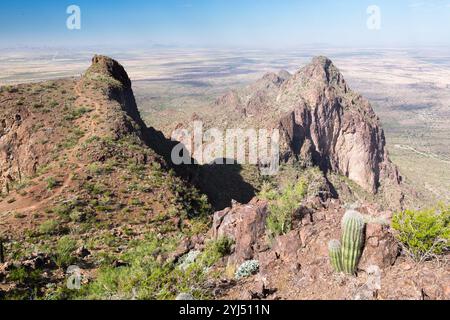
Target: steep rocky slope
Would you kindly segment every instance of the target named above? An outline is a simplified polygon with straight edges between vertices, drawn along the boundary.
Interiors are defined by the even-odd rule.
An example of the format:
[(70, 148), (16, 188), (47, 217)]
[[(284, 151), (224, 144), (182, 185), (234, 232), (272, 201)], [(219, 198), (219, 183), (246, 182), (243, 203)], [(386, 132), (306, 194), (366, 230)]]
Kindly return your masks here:
[(0, 200), (0, 244), (4, 250), (6, 263), (0, 262), (0, 297), (33, 299), (51, 295), (60, 290), (64, 291), (66, 277), (65, 270), (71, 263), (80, 266), (87, 280), (103, 266), (120, 265), (120, 257), (140, 239), (144, 244), (146, 237), (152, 236), (156, 239), (175, 239), (185, 233), (197, 234), (206, 228), (210, 207), (205, 197), (187, 183), (176, 176), (162, 157), (149, 146), (161, 140), (163, 136), (142, 122), (135, 102), (130, 79), (122, 66), (116, 61), (104, 56), (95, 56), (90, 67), (80, 79), (69, 79), (1, 88), (0, 99), (1, 110), (0, 157), (1, 186), (3, 190)]
[(240, 115), (236, 120), (235, 115), (223, 117), (233, 117), (233, 121), (246, 126), (277, 128), (281, 130), (281, 161), (286, 162), (297, 162), (303, 165), (320, 167), (324, 173), (333, 172), (349, 178), (367, 192), (373, 194), (381, 193), (385, 203), (396, 203), (399, 208), (403, 201), (401, 186), (402, 179), (396, 167), (391, 162), (388, 155), (384, 133), (379, 120), (368, 101), (348, 87), (342, 75), (329, 59), (322, 57), (315, 57), (312, 62), (293, 75), (282, 72), (278, 75), (273, 73), (266, 74), (262, 79), (244, 89), (230, 92), (216, 101), (216, 105), (224, 108), (238, 110)]

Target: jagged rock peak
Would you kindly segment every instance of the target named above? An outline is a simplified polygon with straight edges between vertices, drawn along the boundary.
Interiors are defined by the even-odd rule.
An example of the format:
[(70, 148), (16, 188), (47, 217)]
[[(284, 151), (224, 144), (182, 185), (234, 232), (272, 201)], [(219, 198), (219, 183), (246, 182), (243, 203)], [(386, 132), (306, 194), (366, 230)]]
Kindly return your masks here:
[(311, 63), (306, 66), (299, 71), (298, 74), (303, 80), (312, 81), (318, 81), (324, 84), (331, 86), (336, 86), (346, 90), (348, 89), (345, 81), (343, 76), (340, 71), (333, 63), (330, 59), (324, 56), (318, 56), (313, 58)]
[(289, 80), (292, 76), (293, 75), (286, 70), (280, 70), (278, 74), (278, 77), (284, 80), (285, 82), (285, 80)]
[(101, 74), (109, 76), (118, 81), (124, 86), (128, 88), (131, 87), (131, 81), (127, 73), (124, 68), (120, 63), (113, 59), (109, 57), (102, 55), (95, 55), (92, 59), (92, 64), (88, 70), (87, 70), (86, 74), (92, 73)]

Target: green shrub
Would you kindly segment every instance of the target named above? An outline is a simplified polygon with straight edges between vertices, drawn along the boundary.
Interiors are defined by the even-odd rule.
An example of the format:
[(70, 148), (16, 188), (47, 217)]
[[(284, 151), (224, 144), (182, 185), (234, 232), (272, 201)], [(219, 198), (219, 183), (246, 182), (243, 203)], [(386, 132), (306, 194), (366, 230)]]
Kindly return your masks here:
[(227, 237), (220, 237), (215, 243), (215, 251), (217, 252), (223, 257), (231, 254), (232, 247), (234, 243), (235, 242), (231, 239)]
[(69, 237), (70, 236), (65, 236), (61, 238), (58, 241), (56, 249), (56, 264), (60, 267), (66, 267), (70, 265), (75, 261), (75, 257), (71, 254), (76, 250), (77, 242)]
[(295, 185), (291, 185), (286, 188), (281, 193), (271, 190), (263, 190), (262, 196), (269, 201), (269, 215), (267, 219), (267, 227), (270, 233), (270, 236), (276, 236), (288, 233), (291, 230), (294, 213), (300, 206), (307, 192), (307, 184), (303, 181), (298, 181)]
[(50, 220), (43, 222), (39, 227), (39, 229), (40, 233), (49, 235), (57, 233), (57, 232), (59, 228), (59, 223), (55, 220)]
[(38, 109), (44, 108), (44, 105), (40, 103), (34, 103), (33, 106), (33, 108)]
[(47, 187), (48, 190), (52, 190), (53, 189), (59, 185), (59, 183), (54, 177), (50, 177), (46, 179)]
[(450, 231), (450, 206), (439, 206), (438, 208), (418, 211), (408, 210), (397, 213), (393, 216), (392, 226), (396, 233), (397, 238), (407, 252), (417, 261), (423, 261), (431, 258), (436, 255), (442, 254), (449, 249)]
[(78, 298), (97, 299), (141, 299), (150, 300), (159, 299), (166, 300), (175, 298), (179, 292), (188, 292), (192, 294), (198, 299), (204, 299), (210, 297), (204, 286), (207, 276), (208, 268), (213, 260), (218, 256), (212, 253), (214, 246), (210, 245), (184, 269), (180, 268), (169, 262), (159, 261), (157, 255), (173, 252), (177, 246), (179, 238), (169, 238), (159, 239), (153, 235), (148, 235), (146, 239), (137, 243), (120, 257), (127, 264), (123, 267), (115, 268), (106, 265), (99, 270), (97, 278), (87, 286), (83, 287), (81, 291), (76, 293)]
[(222, 237), (217, 240), (213, 241), (209, 241), (206, 245), (206, 247), (200, 256), (198, 261), (201, 265), (205, 267), (209, 267), (213, 265), (221, 258), (231, 253), (231, 246), (233, 245), (233, 241), (230, 238)]
[(84, 186), (85, 189), (89, 192), (94, 195), (100, 195), (107, 194), (107, 189), (105, 185), (98, 183), (85, 183)]
[(85, 222), (87, 218), (87, 214), (85, 212), (77, 210), (72, 210), (74, 211), (70, 212), (69, 217), (72, 222), (81, 223), (81, 222)]
[(25, 269), (26, 268), (21, 267), (12, 270), (9, 275), (9, 280), (16, 282), (23, 283), (26, 281), (28, 274)]
[(19, 284), (24, 285), (32, 285), (36, 283), (40, 280), (42, 272), (43, 271), (39, 270), (27, 271), (24, 267), (21, 267), (17, 268), (13, 268), (9, 274), (8, 276), (8, 280), (19, 283)]

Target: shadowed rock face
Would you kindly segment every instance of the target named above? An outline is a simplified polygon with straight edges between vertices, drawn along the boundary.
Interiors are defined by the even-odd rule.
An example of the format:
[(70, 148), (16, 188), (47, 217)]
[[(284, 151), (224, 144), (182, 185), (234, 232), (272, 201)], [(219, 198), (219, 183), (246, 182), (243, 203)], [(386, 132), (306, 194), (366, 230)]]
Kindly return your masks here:
[(314, 163), (326, 171), (330, 170), (345, 175), (369, 192), (376, 193), (383, 179), (389, 179), (398, 184), (400, 180), (397, 169), (390, 161), (385, 146), (385, 137), (379, 121), (368, 101), (349, 89), (342, 75), (329, 59), (322, 57), (315, 57), (310, 65), (302, 69), (283, 85), (276, 100), (282, 108), (289, 110), (281, 120), (280, 125), (285, 141), (284, 159), (292, 157), (300, 158), (311, 157)]

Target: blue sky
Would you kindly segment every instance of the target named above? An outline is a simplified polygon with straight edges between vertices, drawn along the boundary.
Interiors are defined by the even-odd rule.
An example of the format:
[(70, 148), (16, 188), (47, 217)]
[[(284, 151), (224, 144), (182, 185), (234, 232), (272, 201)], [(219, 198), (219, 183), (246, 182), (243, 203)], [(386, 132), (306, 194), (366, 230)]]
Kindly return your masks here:
[[(95, 0), (59, 0), (23, 1), (1, 0), (0, 5), (0, 46), (29, 46), (134, 45), (154, 44), (262, 48), (287, 48), (313, 44), (325, 44), (361, 47), (374, 46), (407, 46), (450, 45), (450, 0), (254, 0)], [(81, 8), (81, 30), (67, 30), (66, 25), (66, 8), (73, 3)], [(381, 11), (381, 29), (376, 31), (367, 29), (366, 22), (369, 17), (366, 11), (369, 5), (377, 5)]]

